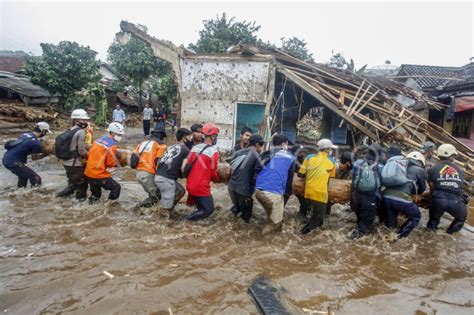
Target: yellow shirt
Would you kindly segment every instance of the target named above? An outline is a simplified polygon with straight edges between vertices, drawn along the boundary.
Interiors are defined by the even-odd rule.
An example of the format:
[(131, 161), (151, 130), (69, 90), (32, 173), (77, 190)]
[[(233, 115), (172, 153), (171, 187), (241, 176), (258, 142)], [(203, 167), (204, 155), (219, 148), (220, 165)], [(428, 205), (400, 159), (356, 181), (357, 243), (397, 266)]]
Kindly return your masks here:
[(316, 155), (309, 155), (304, 161), (299, 171), (300, 174), (306, 175), (305, 188), (305, 198), (324, 203), (327, 203), (328, 199), (328, 185), (330, 177), (335, 177), (336, 171), (336, 165), (328, 156), (327, 152), (320, 152)]

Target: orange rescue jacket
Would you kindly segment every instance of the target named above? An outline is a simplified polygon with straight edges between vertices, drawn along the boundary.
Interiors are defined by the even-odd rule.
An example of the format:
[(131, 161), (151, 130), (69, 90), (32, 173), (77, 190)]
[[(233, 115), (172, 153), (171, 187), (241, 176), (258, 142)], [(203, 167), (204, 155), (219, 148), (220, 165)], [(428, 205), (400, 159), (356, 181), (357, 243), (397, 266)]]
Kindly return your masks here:
[(167, 147), (163, 142), (155, 140), (145, 140), (135, 148), (134, 153), (139, 154), (141, 153), (138, 164), (136, 169), (139, 170), (148, 172), (152, 174), (156, 174), (156, 163), (157, 159), (162, 157), (165, 154)]
[(116, 158), (116, 153), (118, 148), (117, 143), (114, 139), (109, 136), (104, 136), (93, 143), (91, 148), (88, 153), (88, 158), (86, 166), (84, 173), (87, 177), (95, 179), (99, 179), (108, 178), (112, 176), (107, 170), (107, 168), (117, 167)]

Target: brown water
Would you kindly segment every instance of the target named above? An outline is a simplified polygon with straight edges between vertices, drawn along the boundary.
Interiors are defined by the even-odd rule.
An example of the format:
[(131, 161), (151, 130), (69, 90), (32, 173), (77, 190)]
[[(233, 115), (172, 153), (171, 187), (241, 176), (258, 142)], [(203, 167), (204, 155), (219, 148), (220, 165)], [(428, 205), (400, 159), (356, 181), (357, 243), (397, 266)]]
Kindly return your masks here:
[[(384, 240), (385, 230), (381, 228), (373, 235), (357, 241), (347, 241), (345, 236), (355, 224), (355, 216), (338, 205), (334, 207), (323, 228), (306, 236), (300, 235), (301, 223), (294, 218), (298, 202), (292, 198), (289, 204), (282, 233), (261, 238), (259, 233), (264, 221), (264, 211), (257, 206), (251, 224), (246, 226), (228, 214), (230, 202), (224, 185), (213, 186), (217, 211), (211, 218), (199, 223), (161, 219), (153, 214), (139, 215), (129, 210), (146, 195), (135, 181), (133, 171), (121, 168), (115, 174), (123, 188), (119, 204), (91, 206), (54, 198), (54, 194), (66, 184), (63, 168), (51, 157), (30, 164), (43, 178), (44, 186), (38, 189), (17, 190), (15, 177), (2, 167), (0, 186), (0, 312), (15, 314), (62, 313), (91, 314), (183, 314), (254, 314), (259, 312), (247, 290), (253, 279), (263, 274), (282, 288), (288, 300), (304, 313), (310, 314), (309, 310), (326, 310), (329, 305), (336, 314), (474, 314), (474, 235), (466, 231), (452, 237), (441, 231), (435, 234), (425, 232), (426, 215), (419, 227), (406, 239), (391, 243)], [(180, 203), (178, 210), (182, 215), (193, 210)], [(102, 272), (107, 271), (115, 276), (112, 280)]]

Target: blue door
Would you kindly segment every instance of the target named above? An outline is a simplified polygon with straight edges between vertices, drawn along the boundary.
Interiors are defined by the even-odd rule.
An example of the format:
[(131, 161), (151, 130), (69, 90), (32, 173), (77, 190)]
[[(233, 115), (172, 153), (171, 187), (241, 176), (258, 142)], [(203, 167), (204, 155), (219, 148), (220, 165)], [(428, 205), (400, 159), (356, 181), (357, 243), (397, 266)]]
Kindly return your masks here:
[(240, 131), (245, 127), (250, 127), (254, 133), (258, 133), (259, 129), (264, 117), (265, 105), (264, 103), (237, 103), (236, 105), (237, 107), (235, 135), (235, 143), (240, 139)]

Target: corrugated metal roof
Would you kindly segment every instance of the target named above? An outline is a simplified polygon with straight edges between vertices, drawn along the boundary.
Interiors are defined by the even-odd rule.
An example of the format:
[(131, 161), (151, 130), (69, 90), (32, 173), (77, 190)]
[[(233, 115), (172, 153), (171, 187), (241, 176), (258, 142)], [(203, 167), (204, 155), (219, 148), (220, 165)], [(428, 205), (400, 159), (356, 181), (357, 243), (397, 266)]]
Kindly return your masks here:
[(21, 95), (27, 96), (32, 98), (41, 97), (51, 97), (52, 95), (46, 90), (32, 83), (28, 77), (4, 71), (0, 71), (0, 88), (4, 88), (14, 92)]

